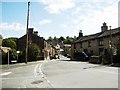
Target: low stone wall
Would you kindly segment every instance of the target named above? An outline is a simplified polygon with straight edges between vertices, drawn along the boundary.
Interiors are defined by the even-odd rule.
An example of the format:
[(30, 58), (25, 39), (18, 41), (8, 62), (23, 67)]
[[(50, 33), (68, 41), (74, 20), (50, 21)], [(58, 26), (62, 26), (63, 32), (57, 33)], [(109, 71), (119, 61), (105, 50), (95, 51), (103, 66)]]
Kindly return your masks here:
[(96, 64), (101, 63), (101, 59), (100, 56), (91, 56), (89, 60), (89, 63), (98, 63)]

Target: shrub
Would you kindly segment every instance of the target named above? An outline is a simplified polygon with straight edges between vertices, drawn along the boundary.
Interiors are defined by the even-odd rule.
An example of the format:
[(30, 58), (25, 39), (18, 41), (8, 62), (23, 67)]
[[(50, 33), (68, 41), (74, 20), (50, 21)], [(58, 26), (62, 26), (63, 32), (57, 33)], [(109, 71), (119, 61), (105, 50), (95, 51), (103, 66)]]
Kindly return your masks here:
[(28, 50), (28, 61), (32, 61), (37, 59), (37, 57), (40, 53), (40, 49), (38, 45), (33, 43), (29, 45)]

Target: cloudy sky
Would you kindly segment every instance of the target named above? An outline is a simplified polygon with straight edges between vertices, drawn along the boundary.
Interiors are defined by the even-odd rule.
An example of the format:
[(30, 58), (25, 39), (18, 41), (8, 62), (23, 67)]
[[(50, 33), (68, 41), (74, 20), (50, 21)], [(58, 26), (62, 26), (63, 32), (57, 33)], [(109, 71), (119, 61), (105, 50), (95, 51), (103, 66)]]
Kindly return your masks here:
[[(118, 26), (118, 4), (119, 0), (29, 0), (31, 1), (30, 6), (30, 18), (29, 27), (32, 27), (39, 32), (39, 35), (47, 39), (50, 36), (54, 37), (55, 36), (59, 37), (62, 36), (66, 37), (67, 36), (72, 36), (70, 37), (78, 36), (79, 30), (82, 30), (84, 35), (87, 35), (96, 33), (101, 31), (101, 27), (103, 22), (106, 22), (108, 26), (112, 26), (112, 28), (117, 28)], [(26, 32), (26, 27), (27, 7), (27, 0), (17, 0), (17, 3), (16, 0), (2, 0), (2, 1), (0, 4), (0, 34), (2, 34), (3, 38), (12, 37), (19, 37), (23, 36)]]

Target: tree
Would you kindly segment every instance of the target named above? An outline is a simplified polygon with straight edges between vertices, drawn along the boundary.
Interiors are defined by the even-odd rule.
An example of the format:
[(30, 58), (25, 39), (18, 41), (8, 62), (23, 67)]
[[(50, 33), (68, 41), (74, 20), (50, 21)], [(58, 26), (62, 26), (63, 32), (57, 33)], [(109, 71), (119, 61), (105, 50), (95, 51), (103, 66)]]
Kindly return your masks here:
[(59, 41), (64, 41), (65, 39), (65, 38), (61, 36), (59, 39)]
[(58, 39), (55, 35), (53, 39), (55, 41), (57, 41)]
[(17, 42), (18, 38), (16, 37), (10, 37), (9, 39), (13, 40), (13, 42), (14, 40), (17, 45)]
[(16, 42), (9, 38), (5, 39), (3, 39), (2, 44), (3, 47), (10, 47), (12, 49), (17, 49), (17, 45)]
[(72, 38), (74, 37), (70, 37), (68, 36), (65, 38), (62, 36), (58, 38), (57, 38), (55, 35), (53, 39), (51, 36), (46, 40), (49, 42), (56, 41), (54, 42), (59, 42), (59, 44), (62, 40), (64, 42), (62, 43), (69, 44), (70, 44), (76, 40), (76, 37)]
[(17, 59), (17, 53), (16, 49), (12, 49), (10, 52), (10, 56), (11, 60)]
[(68, 36), (65, 38), (68, 40), (71, 38)]
[(65, 40), (64, 41), (65, 44), (70, 44), (75, 41), (75, 39), (71, 37), (67, 36)]
[(47, 41), (51, 41), (50, 42), (54, 39), (50, 36), (47, 40)]
[(2, 39), (3, 39), (2, 35), (0, 35), (0, 47), (2, 44)]
[[(17, 54), (16, 49), (17, 51), (17, 46), (16, 42), (12, 39), (10, 38), (6, 38), (8, 39), (3, 39), (2, 44), (3, 47), (10, 47), (11, 48), (10, 53), (10, 60), (16, 59), (17, 58)], [(7, 57), (6, 55), (8, 54), (2, 53), (2, 55), (3, 59), (2, 57), (3, 63), (6, 63)]]
[(28, 60), (31, 61), (36, 60), (38, 55), (40, 55), (40, 49), (38, 45), (34, 43), (33, 43), (29, 45), (28, 52)]

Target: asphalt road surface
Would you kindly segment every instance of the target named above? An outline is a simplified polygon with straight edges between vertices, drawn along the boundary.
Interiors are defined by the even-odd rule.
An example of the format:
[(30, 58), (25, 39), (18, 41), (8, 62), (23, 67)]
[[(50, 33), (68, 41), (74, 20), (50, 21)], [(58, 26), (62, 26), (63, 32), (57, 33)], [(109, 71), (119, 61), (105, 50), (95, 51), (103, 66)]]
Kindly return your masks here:
[(91, 64), (86, 62), (82, 62), (70, 61), (69, 59), (62, 56), (60, 60), (42, 61), (34, 62), (30, 62), (26, 65), (27, 64), (14, 64), (8, 67), (7, 66), (3, 66), (2, 73), (0, 73), (0, 74), (2, 81), (2, 88), (118, 88), (118, 69), (119, 68), (115, 67), (104, 66), (96, 64)]
[(41, 74), (42, 73), (41, 68), (41, 66), (43, 62), (39, 61), (40, 62), (28, 62), (28, 64), (23, 63), (19, 64), (14, 64), (9, 66), (9, 69), (6, 64), (6, 66), (3, 66), (2, 71), (2, 73), (0, 75), (2, 79), (2, 88), (51, 88), (51, 87), (44, 78)]
[(52, 87), (57, 88), (118, 88), (118, 68), (116, 67), (112, 67), (95, 64), (91, 64), (86, 62), (78, 62), (67, 60), (65, 59), (67, 58), (62, 57), (62, 60), (54, 61), (48, 62), (43, 64), (42, 69), (43, 72), (47, 79), (50, 83)]

